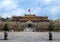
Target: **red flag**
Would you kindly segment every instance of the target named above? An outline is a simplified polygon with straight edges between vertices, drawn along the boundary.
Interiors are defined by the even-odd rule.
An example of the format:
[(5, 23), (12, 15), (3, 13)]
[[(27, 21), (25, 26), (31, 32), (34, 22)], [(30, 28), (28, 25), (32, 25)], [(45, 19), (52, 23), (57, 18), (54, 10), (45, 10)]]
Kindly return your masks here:
[(28, 12), (30, 12), (30, 9), (28, 9)]

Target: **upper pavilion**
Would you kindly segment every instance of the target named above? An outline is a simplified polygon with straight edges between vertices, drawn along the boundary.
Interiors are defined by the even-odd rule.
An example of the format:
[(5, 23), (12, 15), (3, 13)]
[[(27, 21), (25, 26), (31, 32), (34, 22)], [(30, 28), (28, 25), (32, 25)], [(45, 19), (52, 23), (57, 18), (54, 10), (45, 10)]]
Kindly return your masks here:
[(28, 9), (29, 14), (25, 14), (24, 16), (12, 16), (12, 21), (26, 22), (28, 21), (35, 22), (49, 22), (48, 17), (46, 16), (36, 16), (35, 14), (31, 14), (30, 9)]

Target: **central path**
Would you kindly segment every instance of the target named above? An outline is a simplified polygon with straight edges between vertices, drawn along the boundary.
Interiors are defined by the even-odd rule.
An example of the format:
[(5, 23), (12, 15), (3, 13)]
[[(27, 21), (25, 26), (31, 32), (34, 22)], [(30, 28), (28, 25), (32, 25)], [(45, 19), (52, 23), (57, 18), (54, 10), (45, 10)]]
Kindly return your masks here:
[(13, 42), (13, 40), (17, 42), (17, 41), (20, 42), (42, 42), (44, 39), (44, 41), (48, 41), (48, 34), (46, 33), (34, 32), (22, 32), (18, 33), (20, 32), (17, 33), (9, 34), (10, 37), (8, 38), (11, 39)]
[(32, 32), (34, 31), (30, 28), (27, 28), (23, 31), (26, 32)]

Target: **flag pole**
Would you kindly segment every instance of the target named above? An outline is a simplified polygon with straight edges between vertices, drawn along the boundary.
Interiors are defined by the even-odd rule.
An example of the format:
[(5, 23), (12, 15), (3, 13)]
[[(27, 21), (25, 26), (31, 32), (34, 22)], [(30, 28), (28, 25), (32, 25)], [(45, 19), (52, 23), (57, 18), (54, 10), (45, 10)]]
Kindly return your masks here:
[(31, 9), (28, 9), (28, 13), (31, 14)]

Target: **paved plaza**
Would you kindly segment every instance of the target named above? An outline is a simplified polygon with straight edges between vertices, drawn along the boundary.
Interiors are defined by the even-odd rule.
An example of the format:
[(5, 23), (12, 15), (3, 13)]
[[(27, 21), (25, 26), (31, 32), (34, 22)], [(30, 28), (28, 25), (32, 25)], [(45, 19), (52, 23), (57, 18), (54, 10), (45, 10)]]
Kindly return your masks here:
[(53, 40), (51, 41), (48, 40), (48, 32), (9, 32), (8, 35), (8, 40), (3, 40), (4, 36), (3, 38), (4, 34), (3, 32), (0, 32), (0, 42), (60, 42), (60, 32), (52, 32), (53, 36)]

